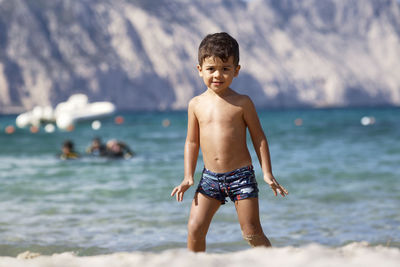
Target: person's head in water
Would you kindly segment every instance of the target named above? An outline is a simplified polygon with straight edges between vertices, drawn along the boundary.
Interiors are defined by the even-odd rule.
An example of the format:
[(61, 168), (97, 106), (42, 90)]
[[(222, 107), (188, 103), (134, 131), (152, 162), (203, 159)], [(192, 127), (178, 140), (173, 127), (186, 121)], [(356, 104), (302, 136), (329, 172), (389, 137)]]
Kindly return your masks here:
[(111, 152), (115, 154), (118, 154), (122, 152), (122, 148), (120, 144), (117, 140), (113, 139), (107, 142), (107, 149)]
[(62, 152), (65, 154), (66, 154), (70, 153), (74, 151), (74, 144), (71, 140), (68, 140), (64, 141), (62, 148)]
[(100, 137), (95, 137), (94, 139), (93, 137), (92, 144), (92, 148), (95, 149), (99, 149), (101, 147), (102, 143)]
[(75, 159), (79, 158), (79, 154), (74, 151), (74, 143), (70, 140), (66, 140), (65, 142), (64, 140), (62, 147), (62, 151), (60, 155), (59, 155), (61, 159), (65, 160), (68, 159)]

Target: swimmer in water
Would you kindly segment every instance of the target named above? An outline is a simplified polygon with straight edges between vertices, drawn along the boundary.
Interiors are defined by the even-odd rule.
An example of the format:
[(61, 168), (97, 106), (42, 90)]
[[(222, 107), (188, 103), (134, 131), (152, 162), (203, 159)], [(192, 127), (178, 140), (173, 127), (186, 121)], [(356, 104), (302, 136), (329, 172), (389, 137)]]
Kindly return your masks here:
[(91, 155), (94, 156), (100, 156), (102, 157), (107, 155), (107, 153), (106, 146), (104, 145), (99, 137), (95, 137), (92, 141), (91, 145), (86, 149), (86, 153)]
[(109, 140), (106, 145), (106, 153), (107, 157), (112, 158), (123, 158), (128, 159), (134, 156), (134, 152), (130, 149), (128, 145), (120, 141), (118, 141), (114, 139), (110, 140)]
[(62, 147), (62, 152), (60, 153), (59, 158), (63, 160), (76, 159), (80, 158), (78, 153), (74, 151), (74, 144), (72, 141), (68, 140), (65, 140)]

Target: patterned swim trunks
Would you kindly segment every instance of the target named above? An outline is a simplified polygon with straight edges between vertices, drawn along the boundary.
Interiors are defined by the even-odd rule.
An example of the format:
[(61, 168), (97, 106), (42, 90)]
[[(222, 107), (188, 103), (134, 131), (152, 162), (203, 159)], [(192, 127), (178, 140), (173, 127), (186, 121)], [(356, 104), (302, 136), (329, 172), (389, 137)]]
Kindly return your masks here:
[(257, 183), (252, 165), (249, 166), (243, 167), (230, 172), (222, 173), (215, 173), (205, 168), (203, 169), (202, 176), (196, 191), (213, 198), (219, 200), (224, 205), (226, 201), (226, 197), (229, 197), (233, 202), (239, 200), (249, 198), (258, 198), (258, 188)]

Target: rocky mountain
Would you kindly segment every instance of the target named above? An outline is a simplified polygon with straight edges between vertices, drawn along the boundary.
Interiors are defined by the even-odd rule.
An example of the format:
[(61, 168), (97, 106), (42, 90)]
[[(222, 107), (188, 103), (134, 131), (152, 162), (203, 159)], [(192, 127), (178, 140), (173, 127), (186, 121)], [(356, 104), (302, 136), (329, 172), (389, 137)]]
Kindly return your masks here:
[(57, 0), (0, 0), (0, 113), (18, 112), (40, 105), (53, 105), (66, 100), (72, 93), (86, 93), (91, 101), (112, 101), (120, 109), (138, 110), (149, 109), (184, 109), (190, 98), (205, 90), (196, 70), (198, 44), (207, 33), (227, 31), (239, 41), (241, 52), (241, 72), (232, 87), (242, 93), (250, 95), (258, 107), (289, 107), (306, 106), (319, 107), (375, 105), (400, 105), (400, 3), (396, 0), (214, 0), (83, 0), (79, 1)]

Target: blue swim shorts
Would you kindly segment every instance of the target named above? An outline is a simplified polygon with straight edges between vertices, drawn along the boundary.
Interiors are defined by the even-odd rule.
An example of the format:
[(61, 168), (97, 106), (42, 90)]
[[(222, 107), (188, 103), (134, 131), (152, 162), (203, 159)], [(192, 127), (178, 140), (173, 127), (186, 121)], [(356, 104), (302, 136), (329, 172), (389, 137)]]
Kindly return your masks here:
[(196, 191), (213, 198), (219, 200), (224, 205), (226, 201), (226, 197), (229, 197), (233, 202), (239, 200), (249, 198), (258, 198), (258, 187), (254, 172), (252, 164), (249, 166), (243, 167), (230, 172), (222, 173), (215, 173), (205, 168), (203, 169), (202, 176)]

